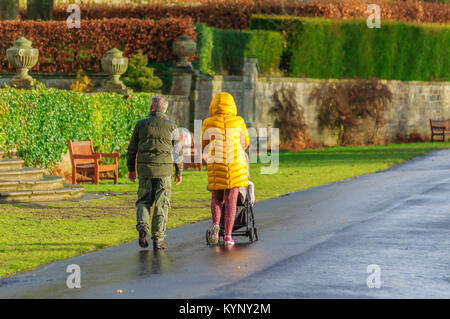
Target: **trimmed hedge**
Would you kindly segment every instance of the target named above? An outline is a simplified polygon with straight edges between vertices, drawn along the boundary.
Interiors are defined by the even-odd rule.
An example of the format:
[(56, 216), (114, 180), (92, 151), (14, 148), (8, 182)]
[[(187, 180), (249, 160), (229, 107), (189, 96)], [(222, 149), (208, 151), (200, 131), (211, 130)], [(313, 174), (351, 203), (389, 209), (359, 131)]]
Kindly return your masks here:
[(33, 47), (39, 49), (40, 54), (38, 63), (31, 72), (74, 73), (80, 68), (87, 72), (94, 73), (101, 72), (101, 60), (109, 49), (116, 47), (123, 51), (125, 57), (131, 57), (140, 50), (152, 61), (161, 62), (167, 62), (176, 59), (172, 52), (172, 42), (184, 32), (196, 40), (192, 18), (169, 18), (160, 20), (122, 19), (83, 20), (80, 29), (69, 29), (64, 21), (0, 21), (0, 72), (14, 71), (9, 65), (6, 56), (6, 51), (18, 37), (24, 36), (33, 42)]
[(196, 30), (198, 38), (197, 49), (197, 57), (195, 63), (196, 68), (205, 73), (212, 74), (240, 74), (242, 70), (244, 58), (258, 58), (259, 66), (262, 74), (273, 74), (278, 72), (283, 50), (285, 39), (279, 32), (255, 30), (253, 31), (240, 31), (229, 29), (219, 29), (207, 26), (203, 24), (196, 24)]
[(213, 28), (208, 26), (204, 24), (195, 24), (196, 29), (195, 30), (197, 34), (197, 55), (194, 64), (195, 68), (199, 70), (204, 73), (210, 74), (214, 74), (214, 66), (212, 62), (213, 42)]
[(298, 18), (278, 16), (256, 16), (251, 24), (253, 28), (273, 29), (277, 30), (280, 26), (286, 27), (288, 42), (287, 52), (289, 57), (287, 68), (290, 76), (297, 77), (301, 76), (313, 78), (347, 78), (352, 77), (369, 78), (373, 77), (385, 79), (409, 81), (416, 80), (428, 81), (435, 79), (450, 81), (450, 25), (405, 23), (392, 21), (382, 21), (380, 29), (371, 29), (367, 27), (366, 20), (342, 20), (311, 18)]
[(61, 156), (67, 152), (67, 140), (73, 140), (78, 141), (92, 139), (96, 151), (105, 152), (119, 152), (124, 156), (134, 126), (138, 119), (147, 116), (152, 95), (145, 93), (135, 94), (127, 100), (115, 93), (106, 93), (86, 94), (69, 91), (40, 87), (32, 90), (19, 90), (10, 88), (0, 89), (0, 150), (7, 150), (16, 146), (19, 151), (19, 156), (30, 166), (37, 166), (49, 169), (60, 162)]
[[(189, 5), (189, 1), (179, 4), (152, 3), (134, 6), (128, 5), (113, 6), (109, 5), (97, 5), (81, 4), (81, 19), (124, 18), (157, 19), (164, 17), (176, 17), (180, 18), (191, 17), (195, 23), (204, 23), (218, 28), (247, 29), (252, 15), (257, 13), (274, 14), (284, 14), (300, 16), (346, 19), (363, 18), (368, 18), (367, 5), (374, 3), (373, 0), (323, 0), (305, 3), (301, 1), (271, 0), (210, 0), (208, 1), (194, 1), (196, 5)], [(450, 11), (448, 1), (440, 0), (436, 2), (425, 2), (414, 0), (403, 0), (399, 1), (385, 0), (377, 0), (376, 2), (380, 7), (382, 14), (382, 19), (423, 22), (437, 22), (444, 23), (450, 21)], [(54, 13), (54, 20), (66, 20), (68, 16), (65, 6), (55, 6)], [(21, 13), (22, 19), (26, 19), (26, 10), (22, 9)]]

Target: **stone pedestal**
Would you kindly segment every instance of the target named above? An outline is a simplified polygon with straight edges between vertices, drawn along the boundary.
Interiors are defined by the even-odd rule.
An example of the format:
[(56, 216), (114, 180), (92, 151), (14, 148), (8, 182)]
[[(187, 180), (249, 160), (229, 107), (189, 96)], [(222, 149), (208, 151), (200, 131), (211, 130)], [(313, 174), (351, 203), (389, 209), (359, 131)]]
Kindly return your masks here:
[(253, 122), (255, 119), (255, 108), (256, 90), (256, 86), (258, 79), (259, 73), (258, 60), (255, 58), (244, 58), (243, 75), (243, 104), (242, 106), (244, 109), (242, 113), (245, 120)]
[(191, 92), (193, 74), (195, 73), (195, 70), (189, 67), (175, 67), (171, 70), (173, 75), (171, 88), (170, 95), (176, 95), (189, 97)]
[(173, 76), (171, 89), (170, 94), (172, 96), (177, 96), (185, 98), (188, 102), (187, 108), (185, 106), (183, 110), (179, 110), (180, 112), (184, 112), (183, 121), (182, 122), (184, 127), (188, 129), (193, 129), (193, 125), (195, 108), (196, 102), (198, 98), (198, 91), (196, 88), (197, 79), (200, 74), (200, 72), (189, 67), (176, 67), (172, 69)]

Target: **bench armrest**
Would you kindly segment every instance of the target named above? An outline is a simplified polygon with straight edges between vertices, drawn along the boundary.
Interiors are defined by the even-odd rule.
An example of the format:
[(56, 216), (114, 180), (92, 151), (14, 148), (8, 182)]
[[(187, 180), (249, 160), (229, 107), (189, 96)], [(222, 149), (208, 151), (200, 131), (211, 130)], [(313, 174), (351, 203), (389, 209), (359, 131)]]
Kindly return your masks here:
[(73, 157), (73, 159), (97, 159), (101, 157), (101, 156), (96, 153), (95, 153), (91, 155), (74, 154)]
[(101, 153), (95, 152), (97, 153), (93, 153), (99, 156), (100, 157), (120, 157), (120, 153)]

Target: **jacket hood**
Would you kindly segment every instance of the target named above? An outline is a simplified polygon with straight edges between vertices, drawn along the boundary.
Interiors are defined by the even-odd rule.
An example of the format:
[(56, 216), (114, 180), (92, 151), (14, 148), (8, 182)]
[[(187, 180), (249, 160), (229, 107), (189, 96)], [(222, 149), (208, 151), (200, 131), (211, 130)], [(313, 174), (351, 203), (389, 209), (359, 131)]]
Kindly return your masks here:
[(223, 115), (227, 115), (236, 116), (237, 114), (237, 109), (236, 104), (232, 95), (223, 91), (215, 96), (210, 105), (209, 112), (211, 117), (219, 114)]

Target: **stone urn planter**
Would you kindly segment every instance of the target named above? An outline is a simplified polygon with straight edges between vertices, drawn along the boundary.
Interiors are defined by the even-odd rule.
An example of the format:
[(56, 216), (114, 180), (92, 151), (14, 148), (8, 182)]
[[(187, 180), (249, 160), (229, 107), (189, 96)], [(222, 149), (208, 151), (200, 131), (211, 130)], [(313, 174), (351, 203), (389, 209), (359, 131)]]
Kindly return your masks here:
[(19, 88), (23, 88), (28, 89), (35, 85), (35, 81), (28, 73), (31, 68), (35, 66), (38, 61), (39, 55), (39, 50), (31, 47), (32, 42), (23, 37), (21, 37), (14, 42), (14, 47), (7, 49), (7, 58), (9, 62), (12, 66), (16, 68), (17, 73), (10, 82), (10, 85)]
[(102, 70), (110, 76), (110, 79), (106, 83), (105, 89), (108, 91), (117, 92), (126, 92), (126, 87), (120, 79), (120, 76), (125, 73), (128, 67), (128, 58), (123, 57), (123, 52), (117, 49), (118, 48), (113, 48), (107, 52), (106, 57), (101, 60)]
[(181, 67), (193, 69), (192, 65), (189, 61), (189, 58), (196, 52), (197, 46), (196, 42), (191, 39), (187, 34), (182, 34), (178, 39), (173, 42), (173, 54), (179, 58), (179, 60), (176, 64), (177, 67)]

